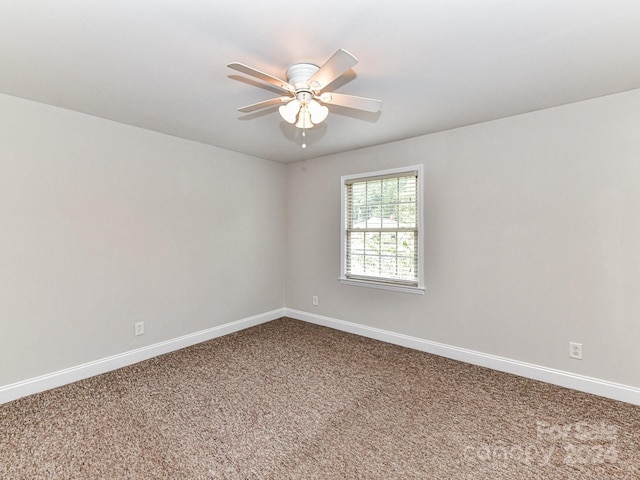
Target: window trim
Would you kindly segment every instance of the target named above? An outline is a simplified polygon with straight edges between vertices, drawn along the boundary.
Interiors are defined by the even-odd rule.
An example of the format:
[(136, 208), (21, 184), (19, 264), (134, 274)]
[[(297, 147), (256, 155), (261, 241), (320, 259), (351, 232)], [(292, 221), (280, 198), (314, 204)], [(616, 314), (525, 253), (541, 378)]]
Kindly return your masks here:
[[(425, 290), (424, 286), (423, 251), (424, 240), (423, 217), (423, 164), (364, 173), (345, 175), (341, 177), (341, 222), (340, 275), (339, 284), (373, 288), (417, 294), (424, 294)], [(417, 260), (418, 268), (418, 286), (404, 285), (400, 283), (387, 283), (382, 281), (348, 278), (346, 276), (346, 191), (345, 184), (392, 176), (417, 173), (417, 216), (418, 246)]]

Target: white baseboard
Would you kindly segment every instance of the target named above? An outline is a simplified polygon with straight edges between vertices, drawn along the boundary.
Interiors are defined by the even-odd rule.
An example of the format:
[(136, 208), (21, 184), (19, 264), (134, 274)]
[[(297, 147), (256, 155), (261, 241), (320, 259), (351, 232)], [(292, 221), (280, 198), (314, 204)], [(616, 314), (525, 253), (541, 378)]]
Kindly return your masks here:
[(40, 392), (114, 370), (167, 353), (235, 332), (280, 318), (285, 316), (285, 309), (283, 308), (268, 312), (214, 327), (144, 347), (47, 374), (4, 386), (0, 386), (0, 404), (8, 402), (29, 395)]
[(483, 353), (363, 325), (288, 308), (282, 308), (137, 349), (40, 376), (0, 387), (0, 404), (97, 375), (209, 340), (277, 319), (284, 316), (390, 343), (460, 361), (557, 385), (633, 404), (640, 405), (640, 388), (625, 385)]
[(285, 308), (286, 316), (292, 318), (382, 341), (488, 368), (600, 396), (633, 404), (640, 405), (640, 388), (634, 387), (532, 364), (440, 343), (396, 333), (389, 331), (297, 310)]

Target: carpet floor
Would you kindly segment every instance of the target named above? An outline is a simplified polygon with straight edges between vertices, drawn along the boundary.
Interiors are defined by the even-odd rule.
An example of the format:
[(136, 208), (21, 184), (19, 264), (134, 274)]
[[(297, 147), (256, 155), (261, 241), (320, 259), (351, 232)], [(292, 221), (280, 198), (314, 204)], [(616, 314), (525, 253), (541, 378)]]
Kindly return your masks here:
[(618, 402), (431, 355), (291, 319), (284, 318), (89, 379), (0, 405), (0, 479), (531, 479), (640, 479), (640, 407)]

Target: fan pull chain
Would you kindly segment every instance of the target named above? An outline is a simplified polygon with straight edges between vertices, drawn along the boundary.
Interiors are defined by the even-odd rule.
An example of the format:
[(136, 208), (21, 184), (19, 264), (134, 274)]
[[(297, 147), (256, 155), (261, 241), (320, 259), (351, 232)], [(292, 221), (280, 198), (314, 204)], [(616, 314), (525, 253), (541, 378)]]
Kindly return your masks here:
[(303, 129), (302, 135), (303, 139), (303, 142), (301, 146), (304, 150), (307, 147), (306, 142), (306, 129)]

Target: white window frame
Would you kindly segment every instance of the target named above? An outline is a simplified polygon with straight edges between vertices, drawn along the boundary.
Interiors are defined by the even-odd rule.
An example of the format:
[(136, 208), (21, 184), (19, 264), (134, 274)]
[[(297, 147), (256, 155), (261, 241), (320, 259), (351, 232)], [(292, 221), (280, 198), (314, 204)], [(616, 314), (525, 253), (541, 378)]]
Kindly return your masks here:
[[(424, 294), (423, 246), (424, 242), (423, 217), (423, 164), (358, 174), (341, 176), (341, 256), (340, 260), (341, 265), (339, 282), (342, 284), (419, 294)], [(417, 172), (417, 225), (418, 239), (417, 244), (418, 286), (393, 283), (387, 283), (382, 280), (354, 279), (346, 277), (346, 241), (347, 237), (346, 196), (346, 182), (354, 179), (365, 180), (370, 177), (375, 177)]]

